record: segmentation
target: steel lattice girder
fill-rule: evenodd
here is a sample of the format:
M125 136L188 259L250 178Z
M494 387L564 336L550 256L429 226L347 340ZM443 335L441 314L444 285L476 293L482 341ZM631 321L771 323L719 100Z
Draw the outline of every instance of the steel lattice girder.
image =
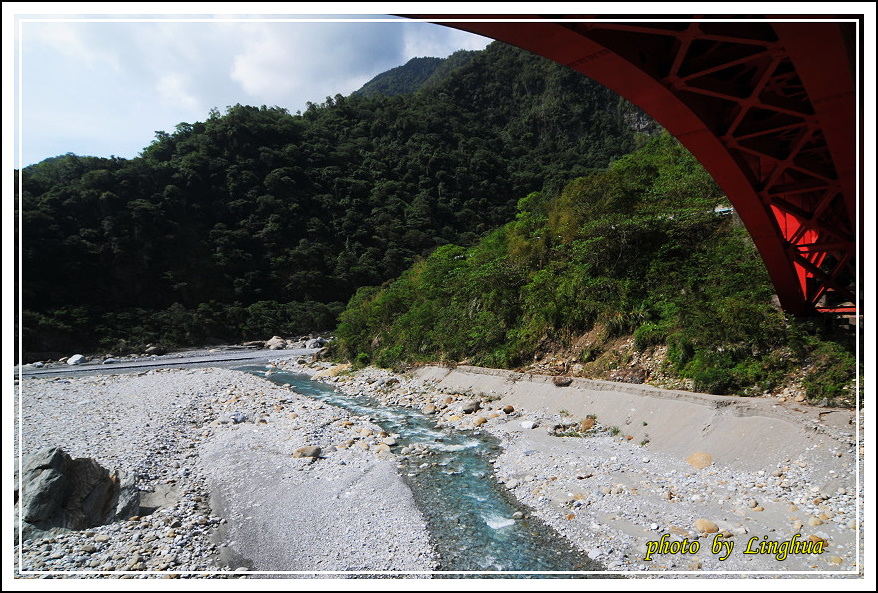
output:
M733 23L715 17L677 22L652 22L627 16L608 22L578 15L559 17L471 15L465 16L417 16L499 40L544 56L579 71L634 103L675 136L705 167L723 189L751 235L772 280L782 307L793 314L807 314L819 310L849 311L855 307L856 257L856 93L853 52L856 22L841 19L782 22L768 18Z

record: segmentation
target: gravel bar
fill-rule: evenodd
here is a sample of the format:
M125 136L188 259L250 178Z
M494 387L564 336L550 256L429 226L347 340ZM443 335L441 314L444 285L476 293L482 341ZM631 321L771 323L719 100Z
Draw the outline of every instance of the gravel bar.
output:
M533 512L595 560L628 577L863 578L863 473L864 443L854 421L864 422L863 412L818 408L757 398L740 398L658 390L651 387L535 376L491 369L426 367L402 374L374 368L352 371L348 365L323 364L323 369L308 365L300 369L346 393L359 394L434 414L438 425L491 433L500 439L504 450L495 463L495 478ZM781 544L791 542L823 543L822 553L793 553L793 543L781 554ZM650 543L664 541L677 547L648 555Z
M381 429L366 419L302 396L247 373L223 368L145 370L135 373L66 378L23 378L16 387L16 413L21 392L21 438L15 442L15 456L50 446L59 446L73 457L92 457L107 468L133 472L141 494L141 515L82 531L60 531L14 546L17 575L30 578L100 577L147 578L212 578L356 576L364 572L417 572L433 570L436 560L424 522L405 483L397 475L393 453L346 444L368 432L379 434Z

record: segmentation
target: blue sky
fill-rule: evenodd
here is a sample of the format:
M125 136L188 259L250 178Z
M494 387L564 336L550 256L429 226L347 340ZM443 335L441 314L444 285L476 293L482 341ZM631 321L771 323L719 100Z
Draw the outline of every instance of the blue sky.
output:
M18 6L21 77L13 82L20 98L21 154L16 149L15 168L69 152L81 155L134 157L154 139L156 130L172 132L177 123L204 120L214 106L222 111L236 103L285 107L294 113L305 108L306 102L322 103L327 96L348 95L376 75L418 56L446 57L458 49L483 49L490 40L442 26L381 15L234 14L235 9L255 10L259 4L197 4L223 10L223 14L153 14L144 10L169 6L126 4L111 5L144 12L108 15L89 14L89 5L70 3L61 7L82 12L63 15L46 13L50 4L22 4ZM328 8L324 5L295 3L284 6ZM344 22L348 19L363 19L367 22ZM96 8L106 12L107 3ZM309 19L329 19L320 23Z

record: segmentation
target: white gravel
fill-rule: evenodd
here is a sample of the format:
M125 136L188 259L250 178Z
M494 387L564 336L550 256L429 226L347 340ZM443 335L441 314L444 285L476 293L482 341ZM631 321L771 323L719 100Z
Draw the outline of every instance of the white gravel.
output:
M115 576L127 571L126 577L239 577L245 572L382 571L428 571L436 565L425 526L408 489L396 475L393 455L375 449L381 430L371 423L243 372L208 368L181 370L151 370L142 373L54 379L26 378L17 387L22 399L21 442L16 439L15 454L58 445L73 457L93 457L106 467L134 472L143 496L142 506L160 507L128 521L26 541L15 549L16 567L24 577ZM324 451L318 459L291 457L299 446L318 445Z
M578 424L581 419L565 413L547 413L542 392L529 401L520 377L491 370L495 380L483 383L499 389L490 392L479 390L480 376L457 371L449 381L431 378L449 372L402 375L372 368L354 372L339 372L342 366L316 375L346 393L369 395L390 403L432 411L439 423L471 430L484 430L500 438L504 449L495 462L495 477L536 514L590 556L611 569L632 576L719 576L723 573L768 578L785 575L827 578L855 578L863 573L863 531L856 517L863 518L863 483L857 484L857 466L863 476L863 441L858 442L850 429L827 427L819 434L803 423L802 439L777 440L776 449L764 453L748 445L746 435L723 443L725 457L736 461L697 469L672 451L676 430L685 441L689 433L716 428L693 425L688 417L674 425L645 427L668 444L665 450L653 450L648 441L628 438L629 427L615 435L600 423L585 436L558 436L551 428L561 424ZM755 551L763 541L786 542L796 536L801 540L819 538L826 543L823 554L789 554L782 561L774 554L745 554L749 543ZM658 553L645 560L648 541L659 541L665 533L670 542L698 542L698 553ZM699 519L710 521L735 548L725 561L711 549L716 533L702 533L695 525ZM464 403L482 402L477 413L464 412ZM566 401L576 401L576 387L564 387ZM697 395L688 394L689 405L699 406ZM502 411L512 400L516 405L512 414ZM758 427L760 417L755 411L751 424ZM778 462L759 461L768 454ZM643 406L663 405L644 401Z
M108 468L133 471L145 496L142 505L160 508L132 520L25 542L20 548L22 577L67 577L84 570L97 578L127 572L126 577L282 576L264 572L338 573L430 571L438 562L422 518L407 487L396 474L396 457L380 444L386 435L367 419L309 399L245 373L219 369L187 369L61 379L25 378L18 387L23 399L22 452L57 444L74 457L91 456ZM681 456L610 432L599 423L585 438L555 436L550 427L572 420L517 398L514 412L504 412L505 394L460 389L432 380L371 369L351 373L327 363L302 366L278 362L282 368L312 374L345 392L366 395L418 409L433 405L437 423L489 432L502 440L504 450L495 461L495 477L534 513L603 565L631 576L717 576L722 570L745 576L771 577L801 570L811 577L857 577L861 572L863 533L855 518L862 515L862 485L855 482L857 464L862 471L863 443L830 434L816 446L771 464L691 466ZM791 555L781 562L772 554L742 554L751 538L783 542L796 534L824 539L828 547L822 555ZM658 540L665 533L670 541L700 542L698 554L654 554L651 561L644 560L647 542ZM736 546L725 562L710 550L715 535L699 533L695 521L707 519ZM294 458L292 454L305 445L321 447L321 458ZM479 399L481 409L467 414L462 406ZM746 442L732 444L746 453Z

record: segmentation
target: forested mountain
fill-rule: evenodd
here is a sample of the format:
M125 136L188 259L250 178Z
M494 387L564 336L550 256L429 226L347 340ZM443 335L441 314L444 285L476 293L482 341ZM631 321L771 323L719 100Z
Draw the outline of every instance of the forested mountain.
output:
M444 59L428 57L413 58L403 66L397 67L378 75L352 94L356 96L365 97L384 96L388 97L401 94L411 94L428 87L440 84L455 71L468 63L481 52L461 50Z
M496 42L482 52L464 53L441 66L413 94L331 97L294 116L281 107L234 106L212 111L204 121L178 124L172 132L157 132L155 141L133 159L63 155L20 170L23 190L16 213L22 217L24 350L28 352L122 348L142 344L191 345L214 340L253 339L332 328L344 304L359 286L380 284L399 275L416 259L447 243L469 245L514 216L517 200L537 190L552 196L570 179L604 167L633 149L644 116L604 88L568 69Z
M636 152L614 162L608 169L572 180L558 196L535 191L518 201L515 218L471 246L444 245L385 286L361 288L342 315L335 345L336 354L358 364L375 363L382 367L421 361L459 363L579 375L617 381L646 382L719 394L759 395L795 386L817 402L853 406L855 365L853 337L839 332L830 318L796 319L786 316L772 303L773 289L759 255L741 223L728 209L721 191L694 158L665 132Z
M414 58L402 66L397 67L378 75L352 94L356 96L369 97L380 96L392 96L402 94L410 94L416 92L433 73L442 62L442 58L426 57Z

